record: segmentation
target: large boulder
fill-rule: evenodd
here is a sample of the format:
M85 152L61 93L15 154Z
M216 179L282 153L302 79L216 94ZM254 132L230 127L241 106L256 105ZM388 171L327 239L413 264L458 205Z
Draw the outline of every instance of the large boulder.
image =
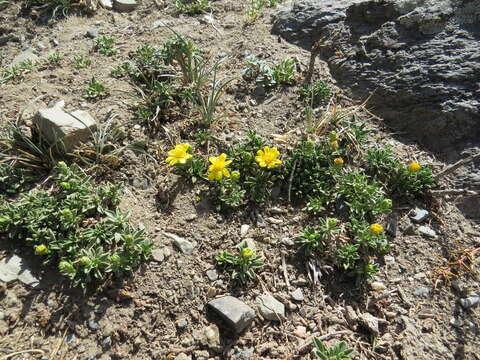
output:
M308 49L323 36L320 57L328 63L332 75L342 87L350 89L355 97L364 99L374 93L369 104L375 113L390 121L394 127L407 131L435 150L444 150L445 146L463 144L468 139L480 139L480 0L324 0L320 1L300 1L282 8L274 15L272 32L280 35L291 42Z

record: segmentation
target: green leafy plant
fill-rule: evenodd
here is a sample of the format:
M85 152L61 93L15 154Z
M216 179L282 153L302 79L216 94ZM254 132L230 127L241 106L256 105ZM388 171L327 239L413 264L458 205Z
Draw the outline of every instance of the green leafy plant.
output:
M243 78L247 80L254 80L259 84L266 88L272 88L279 85L291 85L294 81L296 59L284 59L279 64L275 64L262 59L260 59L252 55L247 57L246 67L242 72Z
M0 201L0 233L12 241L23 243L44 260L44 264L55 264L63 275L72 280L73 284L84 286L93 281L104 281L114 274L128 273L149 257L151 250L151 243L144 239L143 230L136 230L129 224L127 216L121 213L117 208L120 201L119 187L111 184L97 185L76 166L69 167L64 163L60 163L54 169L48 184L44 184L44 188L21 194L14 202Z
M95 79L95 77L92 77L89 82L87 88L86 88L84 97L88 99L101 99L106 97L110 94L109 93L108 89L100 82Z
M91 64L92 63L90 59L82 55L78 56L76 56L74 57L75 67L79 69L81 69L89 67Z
M273 79L276 84L283 85L290 85L294 83L295 72L296 60L292 58L293 59L286 59L282 60L279 64L272 66L272 73Z
M262 257L256 254L253 249L248 248L246 244L242 244L239 248L239 255L234 255L225 251L220 253L215 257L217 264L221 266L230 273L233 280L237 280L241 283L244 284L255 279L257 275L256 272L263 267Z
M325 101L329 99L331 95L331 91L329 87L324 81L318 80L311 84L304 84L300 89L300 97L309 103L313 106L316 106Z
M58 65L63 60L63 56L60 53L56 52L52 52L47 58L48 63L51 65Z
M321 360L346 360L351 359L351 354L353 353L353 349L348 348L345 342L341 341L334 346L329 348L319 339L314 337L313 340L315 346L314 353L317 358Z
M316 252L322 252L326 250L334 240L336 236L340 233L341 229L339 225L339 221L334 218L320 218L319 221L319 226L314 228L312 227L306 228L296 240L303 250L306 255L310 255Z
M183 14L194 15L202 13L210 9L211 5L209 1L210 0L176 0L175 3L175 7L177 12Z
M261 15L260 9L261 10L267 7L274 7L280 3L284 1L282 0L251 0L249 5L246 10L247 18L247 22L251 23L255 22Z
M76 1L70 0L25 0L24 5L26 8L35 7L39 9L42 14L46 14L47 13L51 14L52 18L55 19L68 16L76 7L79 8L83 6Z
M105 36L102 36L96 39L95 47L95 50L99 53L103 55L110 56L117 54L117 50L114 48L115 44L115 40L113 38Z
M1 69L0 74L0 84L6 83L12 80L16 80L21 81L24 79L25 74L29 73L29 72L33 71L35 63L30 60L26 60L21 62L17 65L12 65L8 67Z

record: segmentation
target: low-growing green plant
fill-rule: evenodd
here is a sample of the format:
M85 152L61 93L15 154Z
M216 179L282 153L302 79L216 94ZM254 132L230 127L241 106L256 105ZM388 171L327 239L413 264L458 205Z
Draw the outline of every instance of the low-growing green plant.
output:
M117 185L107 184L98 186L77 167L60 163L53 169L53 174L45 188L50 190L37 189L28 193L23 193L13 202L4 201L0 203L0 233L10 240L23 243L32 249L35 254L43 258L45 264L55 264L63 275L72 280L73 284L83 286L93 281L104 281L112 274L119 274L131 271L151 254L151 243L144 239L143 230L136 230L129 224L127 216L121 213L117 208L120 201L120 189Z
M310 227L305 229L302 233L297 239L297 243L299 243L303 250L306 255L310 255L316 252L321 252L325 251L334 240L336 236L340 233L341 229L339 225L339 221L334 218L319 218L319 227Z
M247 7L246 11L247 17L247 21L251 23L255 22L261 15L260 10L267 7L274 7L280 3L284 1L282 0L251 0L251 4Z
M303 100L307 102L313 106L316 106L329 99L331 95L331 91L329 87L324 81L318 80L311 84L304 84L300 89L300 96Z
M278 64L273 63L256 57L252 55L247 57L246 67L242 72L243 79L252 80L266 88L272 88L279 85L289 85L293 84L295 75L295 69L296 59L284 59Z
M53 19L61 17L65 17L69 15L76 7L80 7L82 5L79 2L71 0L25 0L23 5L27 8L34 7L39 8L42 14L50 13Z
M31 169L21 167L17 167L7 163L0 162L0 196L3 194L10 195L14 195L18 193L27 189L28 185L34 181L38 176L35 175L35 171Z
M17 65L12 65L8 67L1 69L0 74L0 84L6 83L12 80L17 80L22 81L26 73L33 71L35 63L31 60L26 60L21 62Z
M75 66L76 68L81 69L89 67L91 64L92 63L90 59L82 55L80 55L74 57Z
M211 8L210 0L176 0L175 5L176 11L183 14L194 15L202 13Z
M47 62L51 65L57 65L62 61L63 57L60 53L56 52L54 52L47 56Z
M272 66L272 73L273 79L276 84L283 85L292 85L294 81L295 73L296 60L292 58L293 59L286 59L282 60L279 64Z
M257 278L256 272L263 267L262 257L261 255L257 255L253 249L248 248L246 244L242 244L239 248L239 255L234 255L225 251L218 254L215 258L218 264L231 274L231 278L234 280L238 280L240 283L245 284Z
M99 53L103 55L110 56L117 54L117 50L114 48L115 44L115 40L113 38L105 36L102 36L96 39L95 47L95 50Z
M105 85L95 79L95 77L92 77L89 82L86 89L85 88L85 93L84 97L88 99L92 99L95 100L104 98L108 96L109 92Z
M348 348L345 342L341 341L334 346L329 348L319 339L314 337L313 340L315 346L314 353L317 358L321 360L346 360L351 359L351 354L353 353L353 349Z

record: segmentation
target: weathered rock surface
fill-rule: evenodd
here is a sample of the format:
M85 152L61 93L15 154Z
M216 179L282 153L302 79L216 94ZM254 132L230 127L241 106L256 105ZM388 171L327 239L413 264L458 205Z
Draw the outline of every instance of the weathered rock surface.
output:
M260 313L265 319L275 321L279 321L285 319L285 306L279 301L274 297L268 294L259 295L256 299L256 301Z
M35 117L33 118L33 122L37 125L40 131L47 140L52 143L56 143L60 145L60 141L62 141L67 151L71 150L80 143L87 141L96 127L96 121L88 112L81 110L75 110L70 113L66 112L59 106L55 106L53 107L39 110Z
M255 318L255 311L251 307L234 297L230 296L225 296L220 298L214 299L207 304L216 312L238 333L242 331L252 323Z
M328 63L331 73L343 88L350 88L356 97L364 99L374 91L369 107L397 128L409 131L414 136L435 150L442 150L444 146L455 145L459 140L477 139L480 134L480 52L480 0L323 0L294 2L290 7L285 7L275 14L272 32L280 35L289 41L309 49L314 42L324 37L320 57Z
M113 0L113 8L118 11L121 12L126 12L133 11L138 5L137 1L135 0Z
M34 288L39 285L39 280L32 274L30 269L23 259L15 255L0 259L0 281L8 283L9 282L17 280L21 281L21 282Z

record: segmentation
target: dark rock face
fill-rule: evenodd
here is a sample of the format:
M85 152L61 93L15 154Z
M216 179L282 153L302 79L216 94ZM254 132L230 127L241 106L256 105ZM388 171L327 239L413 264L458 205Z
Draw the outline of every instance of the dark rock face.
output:
M355 96L364 99L374 91L370 104L375 113L385 118L396 128L405 130L435 150L442 150L446 146L464 144L468 139L480 141L480 0L323 0L298 2L289 8L283 8L274 16L272 32L307 49L317 40L324 36L323 46L320 57L328 63L331 72L342 87L349 88Z

